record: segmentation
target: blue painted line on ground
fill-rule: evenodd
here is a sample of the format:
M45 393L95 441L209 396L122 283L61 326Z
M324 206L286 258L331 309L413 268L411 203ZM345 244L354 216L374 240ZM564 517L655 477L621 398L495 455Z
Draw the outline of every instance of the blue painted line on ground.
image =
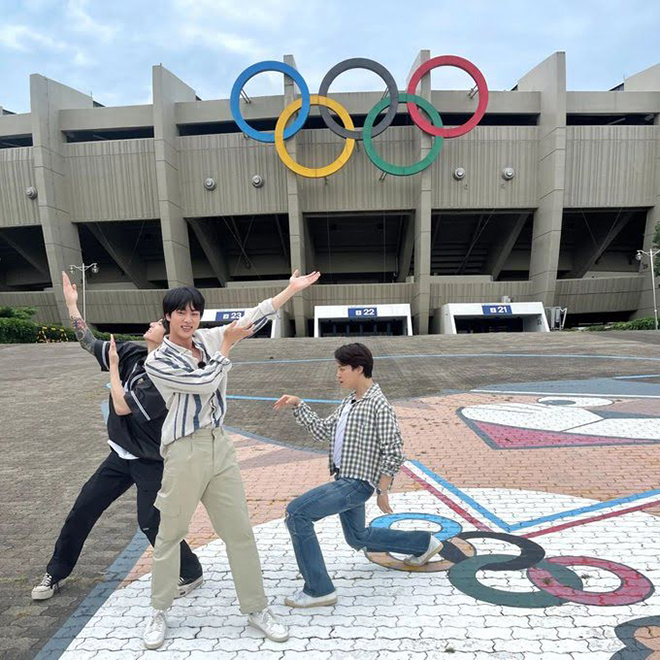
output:
M277 401L280 397L251 396L237 395L228 395L226 399L241 400L268 401ZM306 398L303 400L307 403L339 404L343 402L341 399L337 400L323 399L310 399Z
M590 378L585 380L561 380L509 383L488 385L473 391L508 394L516 392L540 395L576 396L643 397L660 397L660 383L636 382L632 379L624 380L618 380L614 378Z
M586 513L595 512L615 507L621 504L626 504L660 495L660 489L655 489L616 499L585 506L513 524L507 523L461 490L428 468L419 461L413 460L412 463L432 479L443 486L464 502L468 504L491 522L510 533L522 529L553 521L577 516Z
M419 461L414 460L410 462L432 479L444 487L469 505L483 516L504 530L509 532L509 525L497 516L484 507L471 497L439 475L435 473Z
M139 529L124 550L120 554L106 572L106 578L104 582L96 585L80 604L74 612L46 644L35 657L35 660L57 660L84 627L126 577L147 548L149 542Z
M582 354L547 354L503 353L458 353L454 354L444 353L442 354L409 354L375 356L374 360L433 358L480 358L484 357L493 358L535 358L590 359L643 361L660 362L660 357L650 357ZM263 360L253 361L233 361L234 367L241 365L282 364L325 362L335 362L334 358L308 358L304 359Z

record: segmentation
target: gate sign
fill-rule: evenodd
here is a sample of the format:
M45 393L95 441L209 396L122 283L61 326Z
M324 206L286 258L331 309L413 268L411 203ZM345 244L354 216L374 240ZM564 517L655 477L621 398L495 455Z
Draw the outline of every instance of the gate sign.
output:
M231 322L240 320L245 313L245 310L241 310L223 311L216 311L215 320L216 321Z
M378 316L377 311L377 307L352 307L354 308L349 308L348 313L349 318L375 318Z
M512 309L510 305L482 305L483 314L487 316L510 315L512 314Z

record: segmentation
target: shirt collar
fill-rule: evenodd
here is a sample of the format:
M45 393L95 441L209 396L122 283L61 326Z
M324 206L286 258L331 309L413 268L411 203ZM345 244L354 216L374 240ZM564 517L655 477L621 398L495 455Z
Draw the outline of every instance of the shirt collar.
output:
M381 391L379 386L377 383L373 383L370 387L365 393L360 400L360 401L369 399L377 395ZM354 390L349 397L349 399L354 399L356 394Z
M167 347L171 348L180 353L187 356L193 357L192 351L173 342L169 340L169 336L165 336L163 342ZM193 335L192 340L195 347L205 354L204 346L200 339Z

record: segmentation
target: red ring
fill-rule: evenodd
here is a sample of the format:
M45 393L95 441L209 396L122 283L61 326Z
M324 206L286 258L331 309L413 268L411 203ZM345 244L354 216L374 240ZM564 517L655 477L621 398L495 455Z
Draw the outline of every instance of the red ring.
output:
M564 566L586 566L600 568L617 576L621 581L620 586L612 591L608 592L588 592L571 588L558 582L550 572L538 567L528 568L528 577L535 586L557 597L576 603L588 605L613 606L629 605L637 603L649 597L654 591L653 585L648 578L630 567L607 560L587 557L573 556L556 557L546 558L546 562L553 563Z
M481 120L485 114L488 102L488 89L486 81L483 75L477 67L469 61L461 57L450 55L445 55L433 58L421 64L411 77L407 90L407 94L415 94L418 85L422 77L432 69L442 66L453 66L461 69L470 75L477 85L479 97L477 109L474 114L468 121L461 125L449 128L443 127L436 127L424 118L415 103L411 102L407 104L409 114L414 123L422 130L430 135L451 138L461 136L473 129Z

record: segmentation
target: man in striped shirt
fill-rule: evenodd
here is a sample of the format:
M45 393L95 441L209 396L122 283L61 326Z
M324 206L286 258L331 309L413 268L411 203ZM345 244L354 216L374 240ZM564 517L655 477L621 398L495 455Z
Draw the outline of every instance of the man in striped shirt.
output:
M372 377L373 357L368 347L358 342L339 347L335 352L339 385L350 393L328 418L322 419L297 396L283 395L273 407L277 410L293 406L295 420L307 429L315 439L328 444L330 473L335 480L311 490L291 502L287 507L286 520L300 572L304 580L304 588L298 593L284 600L289 607L302 608L332 605L337 602L337 594L326 568L320 546L314 530L314 523L328 516L338 514L347 543L356 550L409 554L405 562L412 566L422 566L442 549L442 543L428 532L374 527L365 525L365 504L376 490L378 507L386 514L392 513L388 496L394 477L404 462L403 444L394 410Z
M288 637L287 628L270 612L264 591L260 561L249 517L243 484L232 442L222 428L226 407L227 375L232 365L228 355L235 344L256 332L292 297L318 280L320 272L300 277L297 270L290 279L289 286L277 295L246 311L241 320L224 327L198 330L205 303L202 293L192 287L182 287L168 291L163 301L163 314L169 326L169 333L161 347L150 355L145 364L146 371L165 399L168 413L163 429L161 450L164 460L164 478L155 504L161 512L161 523L154 550L152 573L152 613L143 637L146 648L157 648L163 643L167 628L166 612L175 597L179 554L178 544L185 536L197 505L201 501L206 509L215 531L225 544L241 612L248 615L248 622L274 641L285 641Z
M77 288L63 271L62 278L64 295L72 324L81 347L95 357L102 371L110 373L110 387L109 410L107 423L109 454L82 488L61 530L41 582L32 589L33 600L46 600L56 594L75 567L87 538L97 521L108 507L135 484L137 491L137 514L139 526L152 545L156 539L160 516L153 504L163 475L163 462L159 450L162 426L167 412L163 398L145 373L144 363L148 353L156 350L163 340L165 329L161 321L153 321L143 336L146 346L130 342L103 341L95 338L79 312L77 305L78 295ZM184 596L203 582L202 569L198 559L183 539L182 541L178 595Z

